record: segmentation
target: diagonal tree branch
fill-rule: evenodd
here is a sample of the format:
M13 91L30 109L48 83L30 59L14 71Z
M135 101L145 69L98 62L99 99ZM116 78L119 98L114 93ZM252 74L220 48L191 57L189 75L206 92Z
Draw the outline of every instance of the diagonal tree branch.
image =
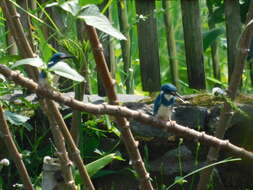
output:
M65 96L58 92L54 91L50 91L46 89L42 88L36 83L28 78L24 77L19 73L11 70L4 65L0 65L0 73L10 80L14 81L15 83L27 88L32 91L40 95L51 99L68 106L74 109L91 113L96 114L105 114L124 117L135 120L154 127L162 129L166 131L174 133L179 136L206 144L229 152L234 155L244 159L253 160L253 153L249 152L242 148L232 144L227 140L221 140L218 138L208 135L203 132L199 132L195 130L185 127L174 122L167 122L161 121L154 117L137 111L131 110L125 107L120 106L116 106L104 104L96 105L88 103L86 104L82 102L76 100L70 97Z
M147 172L143 161L138 148L138 141L135 141L135 140L132 133L130 129L129 123L125 117L122 117L116 116L116 121L121 131L121 136L129 155L134 168L136 171L138 175L140 183L140 189L145 190L153 190L153 187L151 183L149 173ZM117 105L119 104L115 90L114 85L115 85L113 80L108 69L105 58L103 53L103 49L102 45L99 40L98 37L96 30L94 27L86 25L87 30L89 38L93 52L97 67L97 69L102 79L103 84L105 88L109 101L110 104Z
M10 154L17 168L22 181L23 181L24 187L27 190L32 190L34 189L31 182L29 175L24 164L22 160L22 154L19 153L17 148L15 144L10 131L8 125L4 116L4 112L2 107L0 105L0 131L3 135L3 139Z

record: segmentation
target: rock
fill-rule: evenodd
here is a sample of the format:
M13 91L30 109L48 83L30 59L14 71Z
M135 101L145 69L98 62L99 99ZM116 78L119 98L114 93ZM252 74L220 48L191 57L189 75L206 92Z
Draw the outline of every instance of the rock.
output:
M194 164L194 159L190 150L184 145L181 146L172 150L170 150L163 155L157 159L149 163L151 173L152 172L163 173L163 174L168 176L173 175L180 172L179 161L179 154L182 166L182 173L188 173L194 170L194 168L196 169L195 165Z

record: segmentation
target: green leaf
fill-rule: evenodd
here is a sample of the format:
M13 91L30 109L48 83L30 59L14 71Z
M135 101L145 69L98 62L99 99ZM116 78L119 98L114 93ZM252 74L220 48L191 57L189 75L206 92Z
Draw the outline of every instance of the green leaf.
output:
M203 34L203 45L204 51L216 40L219 36L225 32L224 29L225 28L216 28L211 30L210 30L204 33Z
M102 0L79 0L79 4L82 6L90 4L100 4L104 1Z
M100 12L97 6L93 5L89 5L89 6L84 7L78 15L78 18L85 20L86 24L94 27L120 40L126 40L125 36L120 32L112 26L108 19L102 14Z
M109 154L97 160L86 165L86 168L88 172L89 176L91 176L91 177L103 168L110 163L115 159L119 160L123 160L119 154L120 153L111 153L113 154ZM76 173L75 178L77 179L75 179L77 183L82 183L82 181L79 173Z
M66 78L71 79L71 80L80 82L84 81L84 77L80 75L77 71L71 68L67 63L63 62L59 62L57 63L49 69L51 70L49 71L54 71L56 74Z
M102 14L97 6L91 4L83 6L80 6L78 1L76 0L73 0L62 3L58 3L59 6L64 10L70 13L74 16L85 21L87 25L93 26L94 27L120 40L126 40L125 36L111 25L110 21L107 18L107 17ZM89 0L90 3L93 0ZM95 1L98 2L97 0Z
M220 6L216 8L209 18L209 22L213 24L217 24L223 22L224 22L225 18L224 10L224 6Z
M92 176L108 164L112 162L115 159L122 160L122 159L117 153L113 153L108 155L107 155L91 163L90 163L86 166L87 168L87 170L90 176Z
M176 176L175 179L175 183L180 185L184 185L182 184L187 183L187 179L186 181L183 177L179 176Z
M16 63L12 65L11 68L13 68L24 65L28 65L40 68L41 67L45 64L44 63L41 58L27 58L25 59L20 60L16 62L14 62Z
M26 123L29 118L30 120L30 118L25 116L14 113L9 111L5 111L4 114L6 118L11 124L19 126L20 125L24 125L25 121Z

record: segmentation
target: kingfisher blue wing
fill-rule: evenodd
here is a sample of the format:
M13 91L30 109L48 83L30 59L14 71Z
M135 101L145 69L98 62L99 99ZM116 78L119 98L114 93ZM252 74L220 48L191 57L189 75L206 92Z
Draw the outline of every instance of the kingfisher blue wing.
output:
M155 100L154 105L153 111L153 115L156 115L160 106L161 106L162 101L161 96L161 94L159 94Z

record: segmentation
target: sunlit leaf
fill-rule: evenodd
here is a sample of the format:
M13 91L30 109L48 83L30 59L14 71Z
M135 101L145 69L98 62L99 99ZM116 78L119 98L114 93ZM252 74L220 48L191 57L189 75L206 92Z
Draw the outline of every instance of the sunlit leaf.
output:
M70 67L67 63L63 62L59 62L57 63L49 69L51 70L49 71L54 71L56 74L69 79L80 82L84 81L83 75L82 77L76 70L75 70Z
M6 79L1 73L0 75L0 80L2 81L6 81Z
M102 14L99 9L96 5L91 4L84 6L80 6L78 0L73 0L62 3L59 3L59 6L66 11L70 13L74 16L80 19L83 19L86 23L86 24L94 27L101 31L106 33L120 40L126 40L125 36L111 25L111 24L107 17ZM89 0L89 2L93 2L90 0Z
M120 40L126 40L125 36L112 26L108 19L102 14L100 12L97 6L93 5L90 5L82 9L82 11L78 14L78 18L83 19L85 20L86 24L94 27Z
M180 185L184 185L182 184L187 183L187 179L186 181L183 177L179 176L176 176L175 179L175 183L179 184Z
M61 4L59 4L60 7L66 11L70 13L74 16L77 16L79 12L80 10L81 12L81 6L79 4L78 0L70 0L72 1L67 1Z
M11 124L19 126L20 125L22 125L30 118L28 117L14 113L9 111L5 111L4 114L6 118Z
M27 58L25 59L20 60L16 62L14 62L16 63L12 65L11 68L13 68L24 65L28 65L36 67L38 67L38 68L43 66L44 64L43 60L40 58Z
M92 176L108 164L112 162L115 159L120 159L121 161L121 157L116 154L117 153L113 153L108 155L107 155L95 161L90 163L86 166L87 168L87 170L90 176Z

